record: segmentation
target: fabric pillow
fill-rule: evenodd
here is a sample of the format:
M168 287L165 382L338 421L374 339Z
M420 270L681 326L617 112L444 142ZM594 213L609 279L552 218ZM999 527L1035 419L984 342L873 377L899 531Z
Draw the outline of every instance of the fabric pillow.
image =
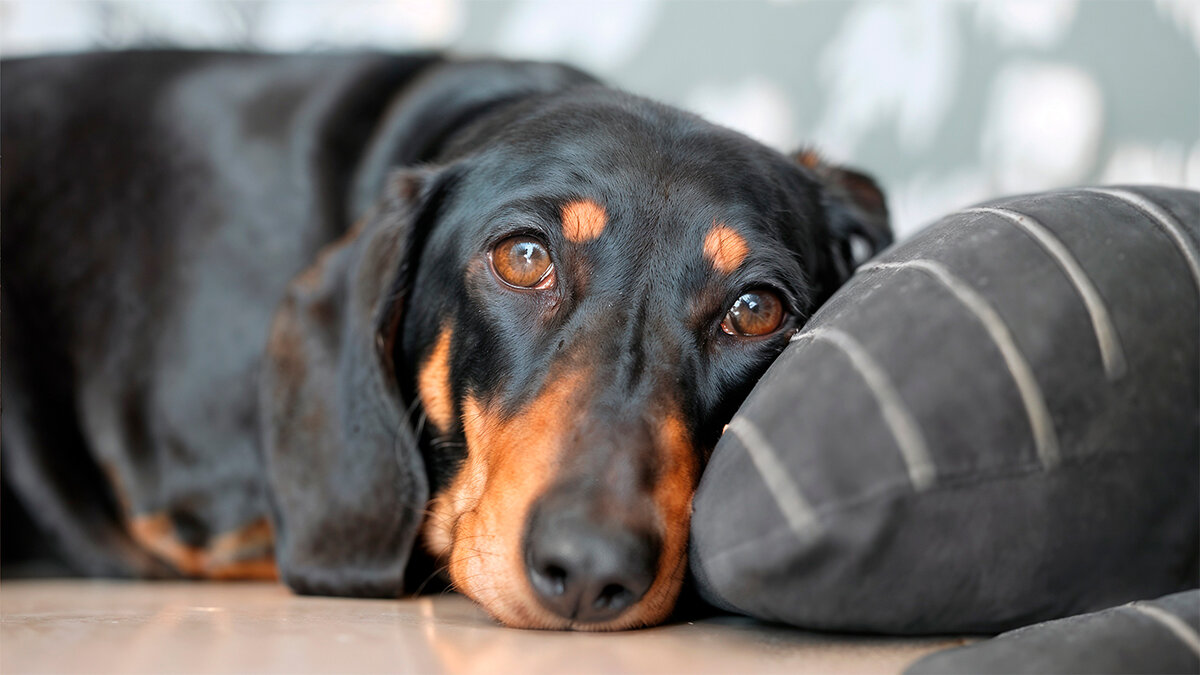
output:
M909 633L996 631L1197 587L1200 575L1200 193L1168 188L1122 187L1070 190L998 200L948 216L866 264L805 326L752 392L714 451L694 501L691 562L703 597L725 609L811 628Z
M1049 673L1169 673L1192 674L1200 672L1200 591L1192 590L1171 595L1152 601L1138 601L1101 611L1042 623L1015 630L972 645L939 651L919 659L905 670L905 675L921 675Z

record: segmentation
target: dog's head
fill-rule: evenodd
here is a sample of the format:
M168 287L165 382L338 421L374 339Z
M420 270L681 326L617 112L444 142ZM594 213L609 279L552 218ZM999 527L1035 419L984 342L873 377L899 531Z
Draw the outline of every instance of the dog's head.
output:
M678 110L592 85L524 99L477 118L444 146L434 167L400 170L389 179L388 197L363 226L296 282L273 332L263 404L276 413L267 428L268 466L275 490L282 572L301 591L362 594L396 592L413 532L420 521L427 549L445 559L452 582L507 625L544 628L617 629L659 622L670 612L684 576L690 500L705 459L737 404L814 308L843 281L861 257L891 241L882 196L869 178L823 164L810 152L790 158ZM418 431L405 424L405 403L419 405L425 421ZM419 515L430 488L430 511Z

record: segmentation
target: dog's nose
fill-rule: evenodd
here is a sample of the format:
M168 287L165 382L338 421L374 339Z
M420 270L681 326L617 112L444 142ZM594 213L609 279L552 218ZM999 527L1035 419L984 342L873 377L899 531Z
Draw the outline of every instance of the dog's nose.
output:
M660 545L655 537L617 526L606 526L580 518L561 516L541 519L530 530L525 544L527 573L540 602L557 615L581 623L597 623L615 619L641 599L654 581Z

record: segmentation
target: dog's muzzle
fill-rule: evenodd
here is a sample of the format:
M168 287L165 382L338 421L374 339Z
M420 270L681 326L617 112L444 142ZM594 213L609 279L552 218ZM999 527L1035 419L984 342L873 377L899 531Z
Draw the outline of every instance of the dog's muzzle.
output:
M642 509L634 508L611 494L589 494L586 487L555 490L538 501L530 518L523 545L526 573L541 605L562 618L582 624L613 621L640 601L655 581L662 546L660 538L645 519L637 517Z

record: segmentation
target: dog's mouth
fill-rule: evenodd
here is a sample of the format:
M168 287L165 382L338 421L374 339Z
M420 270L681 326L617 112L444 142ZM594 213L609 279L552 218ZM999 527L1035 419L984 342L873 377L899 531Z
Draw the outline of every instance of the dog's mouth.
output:
M581 443L578 385L587 378L559 378L524 412L511 417L494 413L489 406L468 394L462 408L468 456L450 485L434 498L422 532L427 549L444 562L453 586L482 605L494 618L507 625L521 628L607 631L658 624L671 613L685 577L688 519L700 463L678 415L662 414L658 423L618 449Z

